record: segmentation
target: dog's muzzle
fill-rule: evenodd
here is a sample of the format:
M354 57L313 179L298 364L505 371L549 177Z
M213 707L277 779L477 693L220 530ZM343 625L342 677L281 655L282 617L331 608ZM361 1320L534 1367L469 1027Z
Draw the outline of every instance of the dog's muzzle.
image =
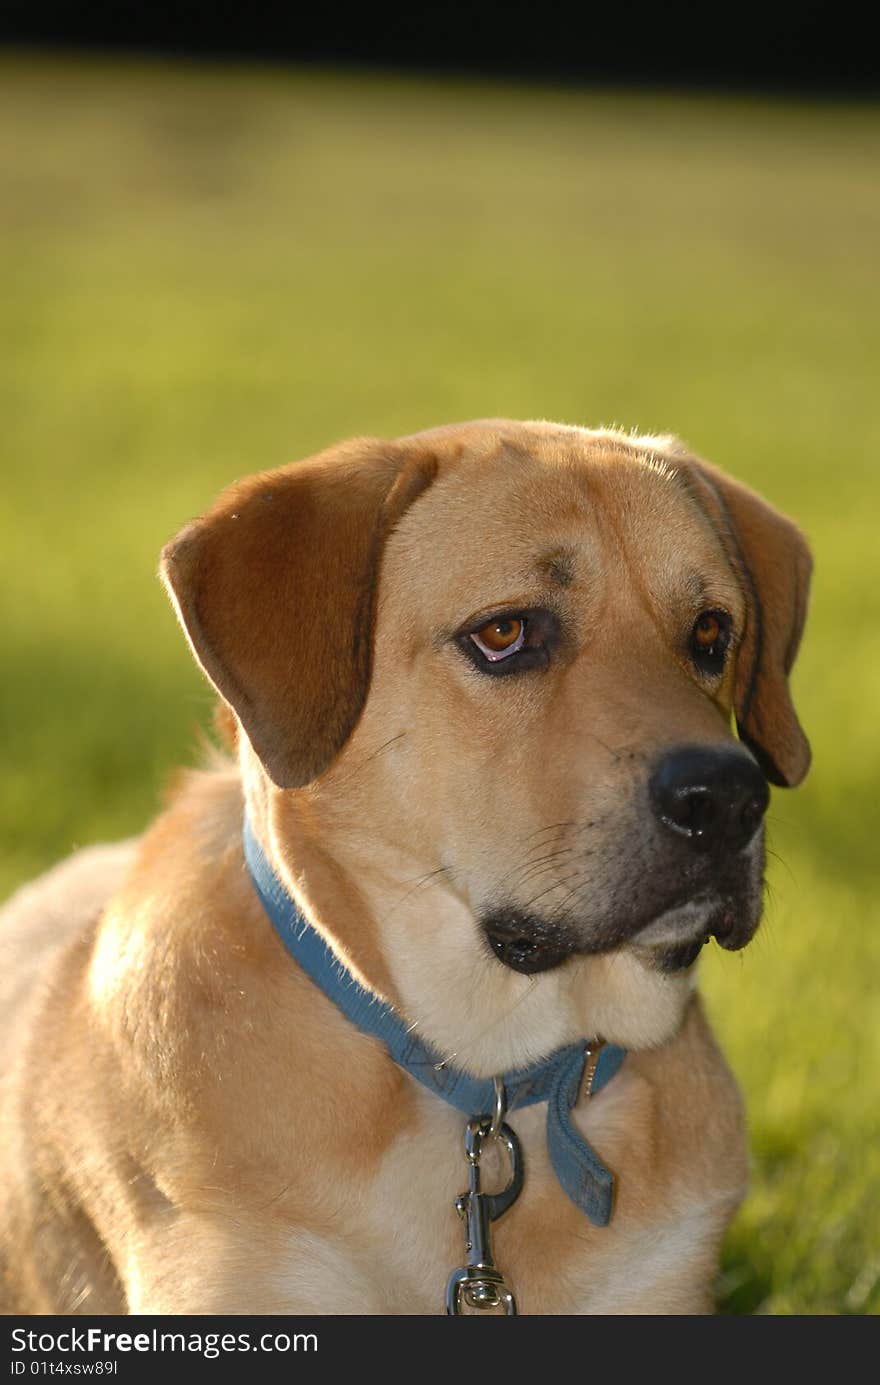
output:
M685 746L666 752L655 764L647 786L647 832L627 859L628 885L606 890L614 905L606 919L547 919L509 903L488 913L480 920L484 935L496 958L514 971L532 975L558 966L571 955L606 952L631 944L649 956L662 971L677 971L689 967L712 936L727 950L741 949L752 939L760 917L763 844L759 834L770 796L766 779L750 754L741 746ZM588 907L600 912L602 899L593 896Z

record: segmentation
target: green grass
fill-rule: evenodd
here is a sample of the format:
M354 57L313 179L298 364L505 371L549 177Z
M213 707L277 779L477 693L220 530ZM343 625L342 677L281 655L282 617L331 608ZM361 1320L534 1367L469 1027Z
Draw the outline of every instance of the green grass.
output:
M135 832L151 817L171 767L190 760L213 700L193 667L153 574L160 544L232 478L299 456L353 432L389 435L452 419L495 413L672 430L800 520L816 550L816 592L794 692L815 750L815 768L802 791L773 795L769 910L757 942L741 956L710 955L703 976L713 1020L747 1096L754 1160L751 1195L728 1240L723 1288L727 1312L864 1313L880 1309L880 1005L880 914L876 894L880 602L878 572L880 113L877 108L636 94L585 93L311 73L6 56L0 63L1 486L0 495L3 642L0 890L7 890L81 843Z

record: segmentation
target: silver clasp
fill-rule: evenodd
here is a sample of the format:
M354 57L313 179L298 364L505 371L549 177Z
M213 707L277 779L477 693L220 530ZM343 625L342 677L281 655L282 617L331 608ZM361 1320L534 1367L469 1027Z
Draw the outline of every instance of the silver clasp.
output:
M469 1172L469 1190L457 1198L454 1205L459 1215L465 1222L465 1241L466 1263L452 1272L447 1285L446 1308L447 1315L461 1315L465 1306L477 1311L503 1310L505 1315L517 1315L516 1302L501 1273L495 1266L491 1250L490 1225L506 1212L520 1194L523 1182L523 1164L520 1143L514 1131L503 1122L504 1106L500 1084L496 1083L496 1108L492 1116L475 1117L468 1121L465 1133L465 1149ZM501 1191L494 1193L482 1192L480 1160L486 1140L497 1140L506 1150L510 1160L510 1180Z

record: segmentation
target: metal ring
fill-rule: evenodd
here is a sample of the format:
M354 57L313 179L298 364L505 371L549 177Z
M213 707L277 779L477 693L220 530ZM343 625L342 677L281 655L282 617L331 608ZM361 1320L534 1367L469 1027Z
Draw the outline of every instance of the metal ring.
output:
M488 1132L489 1137L497 1137L500 1133L506 1111L506 1095L503 1080L496 1076L493 1080L495 1093L494 1110Z

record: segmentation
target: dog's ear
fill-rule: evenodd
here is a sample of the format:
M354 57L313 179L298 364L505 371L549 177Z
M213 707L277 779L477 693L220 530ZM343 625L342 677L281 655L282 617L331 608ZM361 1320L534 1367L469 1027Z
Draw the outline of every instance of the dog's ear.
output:
M740 738L750 747L770 782L789 787L799 784L809 769L811 754L809 744L799 723L790 696L788 677L797 653L806 616L812 561L806 541L794 524L749 489L705 462L675 457L688 479L691 492L719 536L745 595L747 606L746 628L737 655L734 707Z
M367 695L372 663L372 631L379 565L386 537L396 521L432 480L436 465L432 456L410 444L355 440L310 459L247 479L227 489L206 516L190 524L163 549L160 572L199 665L237 716L271 779L281 787L302 787L327 769L355 727Z

